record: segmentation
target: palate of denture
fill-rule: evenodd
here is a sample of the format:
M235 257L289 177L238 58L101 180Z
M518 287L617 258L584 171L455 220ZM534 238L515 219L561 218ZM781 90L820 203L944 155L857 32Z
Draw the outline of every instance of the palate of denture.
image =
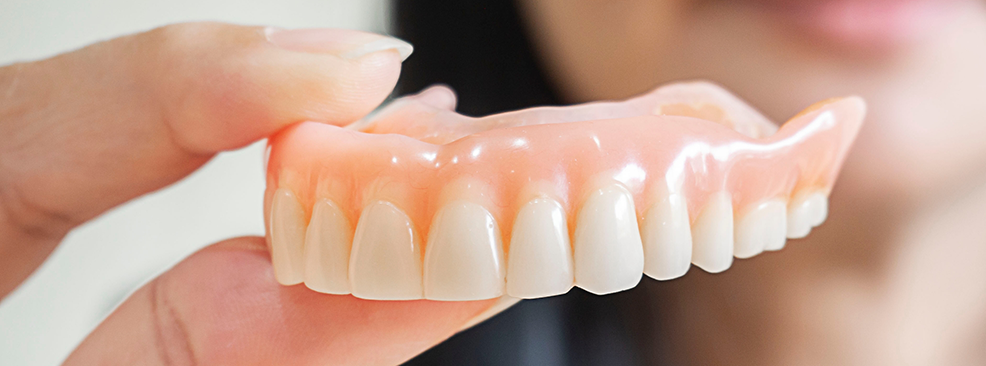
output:
M310 122L294 125L271 139L265 208L275 278L285 286L303 282L314 291L381 300L425 299L451 301L503 298L536 298L561 294L576 286L598 295L634 288L643 275L666 281L684 275L692 264L710 273L727 270L735 259L783 248L787 239L802 238L827 217L827 197L862 122L866 105L857 97L825 100L810 107L779 127L724 90L710 83L683 83L661 87L648 94L622 102L601 102L569 107L544 107L477 118L458 115L450 105L429 105L429 93L449 91L432 89L396 101L372 116L344 128Z

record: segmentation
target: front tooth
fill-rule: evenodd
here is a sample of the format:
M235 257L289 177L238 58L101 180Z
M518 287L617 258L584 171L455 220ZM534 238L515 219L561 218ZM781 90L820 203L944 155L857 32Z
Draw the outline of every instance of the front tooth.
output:
M278 188L272 198L270 219L271 241L271 256L276 280L283 285L293 285L303 282L304 278L303 263L303 249L305 234L304 212L297 198L290 190L283 188Z
M692 239L687 204L683 196L679 194L671 194L652 206L646 213L643 221L642 234L645 262L644 273L655 279L662 280L667 280L683 276L689 269L691 264L692 248Z
M306 286L315 291L332 294L350 294L348 271L352 238L352 230L349 221L338 207L331 200L323 199L315 203L305 239L304 252L305 264L304 269Z
M714 273L722 272L730 267L733 259L734 240L732 200L730 194L726 192L718 192L710 197L702 213L698 216L692 229L693 247L693 263L707 272Z
M636 216L633 199L629 191L619 185L612 185L593 192L580 209L574 236L575 284L589 292L600 295L624 290L634 287L640 280L644 264L643 249Z
M786 239L786 206L783 201L771 200L760 204L744 214L737 216L735 231L735 251L734 255L738 258L747 258L755 256L765 250L778 250L784 247Z
M562 206L554 200L547 198L537 198L528 203L520 209L513 225L508 262L506 289L509 296L521 298L535 298L563 294L571 289L574 279L571 249L565 212Z
M789 208L787 222L788 227L787 234L788 238L794 239L806 237L810 232L812 227L821 224L827 218L828 205L827 199L822 193L817 193L796 195Z
M381 300L407 300L423 298L420 246L420 241L408 216L393 204L385 201L377 201L364 208L357 225L355 232L349 266L349 279L353 295L359 298Z
M437 213L429 231L425 257L424 276L424 284L425 298L436 300L478 300L498 297L504 294L505 271L502 244L498 227L494 217L482 206L472 202L460 200L449 203Z

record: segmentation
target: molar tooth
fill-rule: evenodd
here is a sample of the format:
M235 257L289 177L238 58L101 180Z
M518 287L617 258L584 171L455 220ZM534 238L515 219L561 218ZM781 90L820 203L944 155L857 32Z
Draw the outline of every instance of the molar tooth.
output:
M784 202L776 200L771 200L760 204L738 217L735 224L735 258L747 258L755 256L765 250L777 250L784 247L787 227L786 218L786 206Z
M353 234L349 221L335 203L327 199L321 199L315 203L305 239L304 252L305 263L304 270L305 285L315 291L332 294L350 294L348 271Z
M572 288L574 279L571 249L565 211L559 203L549 198L536 198L523 206L518 213L513 225L509 252L506 288L509 296L521 298L535 298L564 294Z
M828 205L827 198L822 193L817 192L809 194L800 194L795 196L790 205L787 218L788 222L787 237L793 239L806 237L810 232L812 227L821 224L827 218Z
M809 221L812 226L819 226L826 220L828 213L828 200L826 196L820 192L816 192L808 197L806 201L808 201L808 206L811 208L809 212Z
M692 246L692 238L687 204L684 197L679 194L670 194L648 209L643 221L642 234L645 259L644 273L657 280L667 280L679 277L685 274L691 266Z
M632 195L624 187L614 184L593 192L582 206L579 212L574 237L575 282L579 287L598 295L621 291L634 287L640 280L644 265L643 249Z
M271 237L271 258L276 280L283 285L293 285L303 282L304 278L303 264L303 249L305 234L304 212L296 196L289 189L279 188L274 193L271 205L270 223Z
M404 300L421 299L423 294L420 247L420 240L408 216L396 206L386 201L375 201L364 208L356 227L349 265L349 279L353 295L359 298L381 300Z
M426 248L424 271L424 288L425 298L436 300L478 300L498 297L504 294L505 266L499 229L493 216L481 205L469 201L460 200L449 203L438 211L429 231L428 244Z
M707 272L714 273L722 272L730 267L733 259L734 240L732 200L729 192L718 192L711 196L702 212L697 218L692 228L693 248L693 263Z

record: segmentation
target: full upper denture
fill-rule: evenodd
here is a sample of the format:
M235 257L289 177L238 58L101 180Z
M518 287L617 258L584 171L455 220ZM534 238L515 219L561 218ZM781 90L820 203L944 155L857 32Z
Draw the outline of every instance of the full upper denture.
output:
M476 300L500 297L533 298L558 295L576 286L600 295L633 288L644 274L662 281L680 276L693 264L711 273L728 269L734 257L749 258L765 250L781 250L787 238L801 238L826 218L828 195L865 115L864 101L856 97L831 99L811 106L779 128L719 86L701 82L669 85L628 101L532 109L479 118L458 115L447 105L429 104L429 91L396 101L372 117L343 128L305 121L271 139L265 208L275 276L284 286L304 283L315 291L381 300Z

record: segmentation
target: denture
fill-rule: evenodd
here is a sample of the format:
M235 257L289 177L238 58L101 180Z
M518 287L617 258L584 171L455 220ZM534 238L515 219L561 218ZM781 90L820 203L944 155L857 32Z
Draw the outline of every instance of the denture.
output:
M274 275L283 286L303 283L314 291L380 300L423 299L457 301L497 298L537 298L567 293L574 285L597 295L632 289L645 275L661 281L683 276L692 264L712 274L729 269L734 259L783 248L787 239L803 237L826 219L828 195L863 120L866 105L858 96L820 101L779 127L719 86L700 82L668 85L627 101L593 103L569 107L543 107L477 118L454 113L454 93L440 86L396 101L366 119L342 128L308 121L292 126L270 140L265 208Z

